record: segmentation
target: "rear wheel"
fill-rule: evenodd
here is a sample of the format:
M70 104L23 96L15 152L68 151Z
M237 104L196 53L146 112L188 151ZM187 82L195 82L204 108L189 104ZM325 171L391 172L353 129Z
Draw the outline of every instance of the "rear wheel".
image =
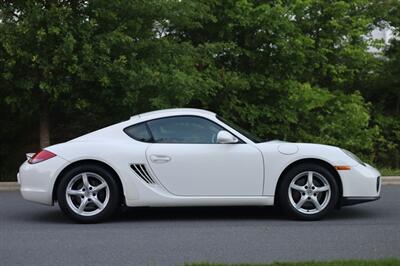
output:
M298 219L309 220L317 220L323 217L333 209L338 200L338 186L332 173L322 166L314 164L303 164L293 168L286 173L278 191L279 203L281 207L285 210L287 214Z
M87 165L79 166L70 170L61 177L62 178L57 189L57 195L59 206L63 212L73 219L79 222L89 223L101 221L111 216L116 210L121 202L119 201L120 195L119 186L115 180L115 176L107 170L97 165Z

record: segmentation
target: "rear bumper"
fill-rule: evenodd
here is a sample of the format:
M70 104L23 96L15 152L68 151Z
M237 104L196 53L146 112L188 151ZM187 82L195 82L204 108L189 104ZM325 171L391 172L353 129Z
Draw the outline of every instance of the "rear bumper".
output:
M380 198L380 196L375 196L377 197L343 197L340 202L340 206L347 206L354 205L367 202L379 200Z
M61 170L68 162L58 156L45 161L40 163L34 164L30 164L25 161L21 166L17 175L17 178L20 185L20 191L24 199L35 202L48 205L53 205L53 189L56 178Z

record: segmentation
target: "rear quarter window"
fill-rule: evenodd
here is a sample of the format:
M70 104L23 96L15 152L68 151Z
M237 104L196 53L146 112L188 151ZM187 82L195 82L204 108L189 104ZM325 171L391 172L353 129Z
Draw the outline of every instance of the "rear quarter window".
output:
M139 124L138 124L125 128L124 131L128 136L136 140L143 142L152 142L152 137L149 131L148 130L147 126L145 123L141 123Z

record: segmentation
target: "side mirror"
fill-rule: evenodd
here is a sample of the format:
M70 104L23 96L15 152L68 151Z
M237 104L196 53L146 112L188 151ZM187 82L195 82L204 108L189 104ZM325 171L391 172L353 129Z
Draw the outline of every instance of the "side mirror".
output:
M222 130L218 132L217 137L217 143L222 144L230 144L237 143L239 140L237 138L227 131L223 130Z

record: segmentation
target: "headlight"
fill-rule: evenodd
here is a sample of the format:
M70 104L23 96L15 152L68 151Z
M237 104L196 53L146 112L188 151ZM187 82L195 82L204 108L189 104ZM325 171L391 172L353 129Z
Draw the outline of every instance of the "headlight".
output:
M362 165L366 166L365 165L365 163L357 156L351 152L345 149L341 149L344 153L354 160L361 164Z

